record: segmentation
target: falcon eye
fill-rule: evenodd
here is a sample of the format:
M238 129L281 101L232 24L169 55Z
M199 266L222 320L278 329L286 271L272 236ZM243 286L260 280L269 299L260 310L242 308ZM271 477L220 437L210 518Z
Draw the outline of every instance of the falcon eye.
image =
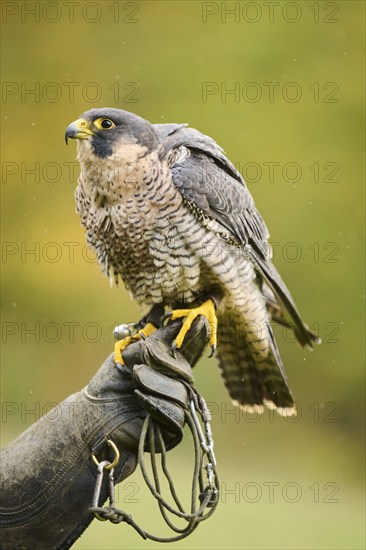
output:
M101 127L104 129L108 129L112 127L113 126L113 122L111 120L107 119L106 119L101 122Z
M94 124L98 129L109 130L115 127L115 123L110 119L101 117L101 118L96 119L94 122Z

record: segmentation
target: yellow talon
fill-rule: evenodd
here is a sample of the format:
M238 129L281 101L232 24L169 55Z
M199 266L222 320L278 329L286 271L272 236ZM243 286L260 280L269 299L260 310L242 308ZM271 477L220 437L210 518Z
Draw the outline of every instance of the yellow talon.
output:
M210 298L201 305L195 308L189 309L183 309L173 310L170 316L171 321L178 318L185 317L183 324L175 340L175 347L180 348L188 331L191 327L194 320L200 315L204 315L208 320L210 327L210 345L212 350L212 354L215 352L217 344L217 320L214 303Z
M122 357L122 353L131 343L135 342L140 338L135 338L138 336L137 334L132 336L128 336L119 341L115 342L114 349L114 362L124 364L123 358Z
M147 323L144 327L144 328L138 331L138 335L140 335L140 338L144 339L151 335L151 334L157 330L157 327L152 323Z
M122 353L129 345L138 341L146 338L155 331L157 330L156 326L151 323L147 323L144 328L140 330L135 334L128 336L116 342L114 346L114 362L117 363L124 364Z

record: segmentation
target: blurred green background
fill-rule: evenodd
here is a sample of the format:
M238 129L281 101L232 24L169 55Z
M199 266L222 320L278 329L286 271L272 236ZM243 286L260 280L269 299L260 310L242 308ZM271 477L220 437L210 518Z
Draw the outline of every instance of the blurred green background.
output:
M292 343L280 329L275 330L300 414L293 423L267 413L257 421L234 412L213 360L204 359L196 370L196 385L211 405L217 455L222 486L222 502L213 518L201 526L189 539L164 548L347 549L364 548L364 448L363 203L364 2L346 1L341 2L202 2L196 1L90 2L3 2L2 191L2 347L1 396L3 403L1 441L4 445L55 404L86 384L113 346L111 328L118 322L136 321L140 314L123 289L111 288L85 246L84 232L75 211L73 194L77 179L74 143L64 146L64 128L88 108L110 106L130 110L154 122L186 122L215 138L242 172L269 227L275 248L275 262L307 322L318 330L324 342L312 354ZM131 528L94 523L76 545L77 549L157 548L156 544L142 541ZM143 527L159 532L155 501L146 492L137 473L119 488L121 504ZM171 454L183 490L187 488L190 471L190 444L185 443Z

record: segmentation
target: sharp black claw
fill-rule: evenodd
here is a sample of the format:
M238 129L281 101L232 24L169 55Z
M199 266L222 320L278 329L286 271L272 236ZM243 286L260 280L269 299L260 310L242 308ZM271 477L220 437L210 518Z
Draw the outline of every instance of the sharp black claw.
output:
M172 344L170 350L171 348L171 352L174 359L176 359L176 353L175 353L177 349L177 343L175 339Z
M164 327L164 324L166 320L172 317L172 312L169 312L162 316L160 323L161 321L161 327Z
M125 368L123 364L117 361L114 361L115 366L117 369L118 370L123 374L125 374Z
M119 362L115 362L115 366L117 369L122 375L130 377L131 376L131 372L127 366Z
M215 355L217 346L215 345L214 344L211 348L211 354L207 357L211 358Z

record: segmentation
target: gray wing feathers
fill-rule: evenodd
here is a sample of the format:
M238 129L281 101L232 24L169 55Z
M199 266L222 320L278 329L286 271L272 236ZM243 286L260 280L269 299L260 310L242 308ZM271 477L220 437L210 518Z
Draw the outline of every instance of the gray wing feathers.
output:
M198 150L191 150L190 156L181 163L172 167L173 182L187 199L193 202L207 215L217 220L240 245L252 243L264 257L269 259L270 251L267 241L269 233L265 224L255 206L252 198L244 183L236 179L218 164L217 160Z
M168 158L172 151L180 147L186 147L191 154L172 166L172 179L174 184L185 198L190 201L206 215L218 221L221 225L239 245L244 247L258 274L258 285L262 285L264 280L268 283L280 305L286 310L294 323L295 334L302 345L311 345L317 338L302 321L291 295L271 261L271 249L268 241L269 233L265 223L255 206L253 199L240 174L225 155L221 147L211 138L194 129L179 125L154 125L161 140L159 154L161 158Z
M314 343L320 343L320 339L302 320L299 312L290 293L276 269L272 263L265 260L252 249L251 253L257 264L257 268L274 294L277 300L283 307L279 307L276 315L271 317L276 321L282 325L291 327L294 331L297 339L302 346L307 346L312 347ZM283 314L282 308L287 311L295 326L291 325ZM265 296L268 308L275 308L270 296Z

